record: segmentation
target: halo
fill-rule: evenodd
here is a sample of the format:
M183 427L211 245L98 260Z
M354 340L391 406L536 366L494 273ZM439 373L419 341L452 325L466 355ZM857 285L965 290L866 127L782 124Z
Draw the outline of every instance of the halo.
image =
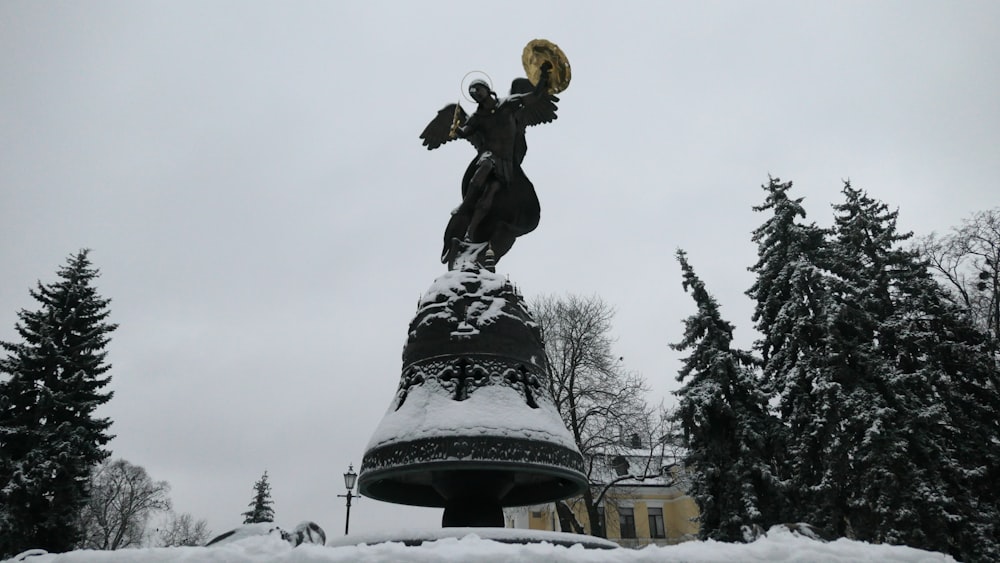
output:
M469 96L468 89L472 82L477 79L484 80L492 92L493 88L492 81L488 74L482 71L474 70L467 73L462 79L461 88L462 97L468 101L473 103L477 102Z

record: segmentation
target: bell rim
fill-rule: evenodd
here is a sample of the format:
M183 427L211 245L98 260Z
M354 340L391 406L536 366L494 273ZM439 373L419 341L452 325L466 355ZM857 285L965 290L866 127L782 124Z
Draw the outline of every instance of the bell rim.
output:
M358 479L359 492L365 496L388 502L411 505L445 507L445 500L433 492L431 481L435 474L461 478L461 474L483 471L508 472L518 484L518 492L500 502L504 506L521 506L555 501L582 493L589 484L583 472L583 459L577 450L548 442L519 438L492 436L477 436L457 437L451 436L393 442L372 448L364 455ZM413 460L404 454L415 452L429 453L430 459ZM516 458L498 460L497 451L516 452Z
M568 468L545 466L522 462L470 461L452 460L448 461L425 462L378 470L370 470L359 475L358 484L359 494L368 498L395 504L441 508L446 506L446 500L433 492L433 486L395 482L395 486L379 486L389 478L420 474L446 473L453 477L461 478L462 472L494 471L518 473L523 471L533 476L546 476L554 479L533 484L529 487L534 491L547 490L548 494L534 494L529 497L520 494L501 500L500 505L504 507L523 506L553 502L581 494L590 485L582 473Z

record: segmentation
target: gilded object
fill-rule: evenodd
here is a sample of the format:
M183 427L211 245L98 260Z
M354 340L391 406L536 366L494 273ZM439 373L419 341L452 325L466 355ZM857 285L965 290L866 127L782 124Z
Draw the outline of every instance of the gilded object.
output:
M548 94L556 94L566 90L571 80L571 70L567 57L557 45L545 39L536 39L531 41L524 47L522 57L523 68L532 84L537 84L541 75L541 67L544 62L549 62L552 66L549 78Z

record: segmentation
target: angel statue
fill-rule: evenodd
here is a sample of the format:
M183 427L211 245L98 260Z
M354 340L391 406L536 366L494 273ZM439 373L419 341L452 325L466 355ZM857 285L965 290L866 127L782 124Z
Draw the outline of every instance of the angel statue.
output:
M453 212L444 234L444 245L441 260L454 269L456 255L462 242L490 249L497 261L511 248L516 238L535 229L539 221L540 207L533 185L520 167L527 151L525 127L552 121L557 118L556 94L565 89L571 80L568 61L558 46L545 40L534 40L525 47L522 59L528 78L515 78L508 97L498 98L488 82L477 78L468 85L468 95L478 104L475 112L468 116L459 104L451 104L440 110L419 137L430 151L458 137L468 140L477 152L464 173L461 189L462 202Z

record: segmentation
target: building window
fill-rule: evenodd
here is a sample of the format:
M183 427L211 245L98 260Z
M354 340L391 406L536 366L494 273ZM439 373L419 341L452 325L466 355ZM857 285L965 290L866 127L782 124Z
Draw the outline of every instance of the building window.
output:
M662 507L650 507L647 509L648 513L649 525L650 533L652 538L665 538L665 532L663 511Z
M611 465L615 471L618 476L624 476L629 475L629 463L627 459L623 456L617 456L612 460Z
M619 507L619 522L621 539L632 539L636 538L634 511L633 507Z

